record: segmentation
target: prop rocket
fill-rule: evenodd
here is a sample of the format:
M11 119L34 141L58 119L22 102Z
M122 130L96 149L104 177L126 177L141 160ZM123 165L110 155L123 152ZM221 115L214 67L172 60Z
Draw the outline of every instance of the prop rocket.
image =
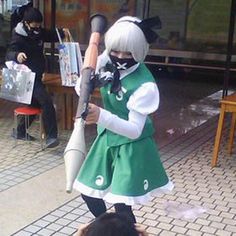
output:
M98 54L98 47L100 40L101 34L104 33L107 25L107 21L104 15L96 14L90 18L91 30L91 34L88 47L86 50L85 55L81 78L80 96L76 114L76 119L74 125L74 129L64 152L64 156L66 175L66 190L68 193L72 193L73 184L77 176L81 166L85 158L86 154L86 150L84 130L84 125L88 110L88 104L92 90L91 79L93 78L96 66Z

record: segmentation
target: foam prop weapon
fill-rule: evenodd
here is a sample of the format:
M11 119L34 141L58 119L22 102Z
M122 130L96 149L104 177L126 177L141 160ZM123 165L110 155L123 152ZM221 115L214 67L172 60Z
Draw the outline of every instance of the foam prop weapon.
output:
M98 53L98 48L100 37L105 31L107 24L107 20L105 16L99 14L95 14L90 18L91 30L91 34L88 47L86 50L85 55L83 67L81 74L80 96L76 114L76 117L74 125L74 129L64 152L64 156L66 175L66 190L68 193L72 193L73 184L78 174L80 168L85 158L86 154L86 149L84 131L84 125L88 110L88 104L93 88L91 80L94 76L97 61Z

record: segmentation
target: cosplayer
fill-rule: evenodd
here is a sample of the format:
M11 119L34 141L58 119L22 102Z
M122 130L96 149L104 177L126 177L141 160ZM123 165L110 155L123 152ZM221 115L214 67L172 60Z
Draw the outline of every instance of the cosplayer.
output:
M160 22L158 17L147 19L142 21L135 17L126 16L121 18L112 25L105 35L105 51L98 57L97 70L100 78L102 78L106 81L100 89L101 95L103 101L104 109L93 104L89 104L89 111L86 120L86 124L92 124L96 123L98 126L98 134L89 152L74 184L74 188L81 192L83 198L92 214L97 217L106 211L105 201L114 204L115 211L125 213L136 223L135 217L132 211L132 205L137 204L142 204L150 200L151 195L158 192L168 190L172 190L173 186L166 173L160 160L159 154L153 137L154 131L153 125L149 115L157 110L159 103L159 92L154 78L143 62L149 50L149 44L153 42L157 37L156 33L150 29Z

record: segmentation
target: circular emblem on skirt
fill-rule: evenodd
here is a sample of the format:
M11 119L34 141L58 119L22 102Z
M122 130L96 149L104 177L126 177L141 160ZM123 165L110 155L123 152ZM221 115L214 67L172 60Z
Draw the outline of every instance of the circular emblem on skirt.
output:
M144 180L144 190L146 191L148 189L149 185L148 180Z
M96 178L95 183L97 186L102 186L104 182L104 177L100 175L99 174Z

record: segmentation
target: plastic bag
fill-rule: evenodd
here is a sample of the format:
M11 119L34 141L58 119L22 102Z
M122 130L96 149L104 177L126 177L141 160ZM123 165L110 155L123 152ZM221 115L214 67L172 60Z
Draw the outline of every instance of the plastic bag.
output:
M0 97L4 99L12 101L26 104L30 104L31 103L34 84L35 78L35 73L31 71L28 67L22 64L17 64L16 62L12 61L7 61L6 64L8 68L3 68L2 73L2 82L0 90Z

